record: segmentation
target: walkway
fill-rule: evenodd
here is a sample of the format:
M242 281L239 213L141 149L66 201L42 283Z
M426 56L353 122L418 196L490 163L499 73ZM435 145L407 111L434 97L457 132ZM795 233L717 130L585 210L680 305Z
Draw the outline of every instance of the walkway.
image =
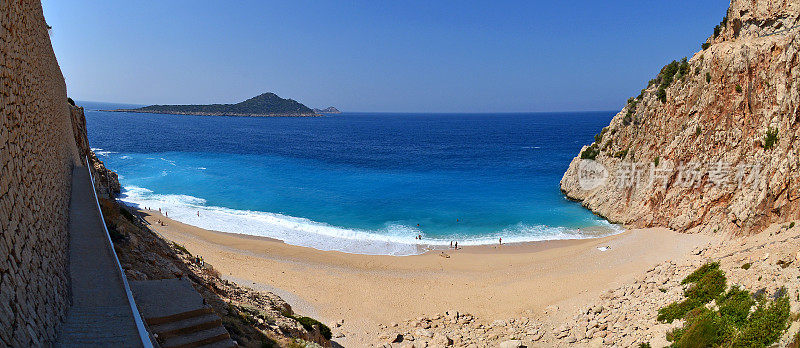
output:
M96 203L90 178L86 167L75 166L73 170L70 210L70 271L72 290L72 306L58 336L55 347L109 346L122 347L141 347L142 343L115 256L108 246L109 241Z

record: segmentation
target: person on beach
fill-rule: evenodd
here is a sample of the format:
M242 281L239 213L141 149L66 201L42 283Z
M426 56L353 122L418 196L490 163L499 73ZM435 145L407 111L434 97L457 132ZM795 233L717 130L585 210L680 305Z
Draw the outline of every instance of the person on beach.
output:
M450 247L452 250L453 246L453 241L451 241L450 243Z
M458 242L456 241L454 245L454 249L458 250Z
M198 210L197 214L198 218L200 216L200 212Z
M161 213L161 208L158 209L159 213Z
M502 238L499 238L499 245L502 245Z

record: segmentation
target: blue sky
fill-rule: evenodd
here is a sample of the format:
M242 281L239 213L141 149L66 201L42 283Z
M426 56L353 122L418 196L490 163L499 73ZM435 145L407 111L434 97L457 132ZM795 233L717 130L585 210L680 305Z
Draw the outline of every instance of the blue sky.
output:
M596 1L284 1L121 1L43 0L45 18L52 27L51 38L71 96L78 100L155 104L237 102L267 91L316 107L335 106L347 111L427 112L500 112L614 110L621 108L629 96L633 96L669 61L695 53L724 15L729 2L721 0L685 1Z

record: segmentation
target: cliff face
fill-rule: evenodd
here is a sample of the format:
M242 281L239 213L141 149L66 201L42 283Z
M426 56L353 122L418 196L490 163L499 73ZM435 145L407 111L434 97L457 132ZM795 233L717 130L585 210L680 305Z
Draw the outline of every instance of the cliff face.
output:
M612 221L636 227L665 226L681 231L729 231L739 234L753 233L771 223L800 217L800 162L797 139L800 134L800 65L797 60L800 44L800 0L778 1L732 1L726 17L701 50L686 61L669 65L644 89L639 97L633 98L597 137L594 144L585 147L571 163L561 182L561 189L569 198L581 201L584 206Z
M65 83L52 49L40 1L0 1L0 233L0 335L0 346L40 346L52 341L69 305L68 229L71 176L72 166L82 161L74 136Z
M121 186L118 180L118 175L114 172L106 168L102 162L91 149L88 142L88 138L85 115L83 107L70 106L70 112L73 128L73 132L78 149L81 156L88 156L89 163L95 182L95 189L99 196L105 198L112 198L121 192Z

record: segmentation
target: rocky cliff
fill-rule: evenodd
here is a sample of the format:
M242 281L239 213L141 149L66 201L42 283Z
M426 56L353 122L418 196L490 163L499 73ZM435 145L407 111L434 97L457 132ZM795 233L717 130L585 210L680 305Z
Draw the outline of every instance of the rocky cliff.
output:
M800 0L760 1L732 1L726 15L700 50L688 59L676 61L664 67L639 95L630 99L627 104L595 138L595 143L585 147L571 163L561 182L561 189L568 196L611 221L637 227L664 226L681 231L728 231L740 234L755 233L772 222L797 219L800 215L800 159L798 152L800 129L800 66L798 59L800 40Z

